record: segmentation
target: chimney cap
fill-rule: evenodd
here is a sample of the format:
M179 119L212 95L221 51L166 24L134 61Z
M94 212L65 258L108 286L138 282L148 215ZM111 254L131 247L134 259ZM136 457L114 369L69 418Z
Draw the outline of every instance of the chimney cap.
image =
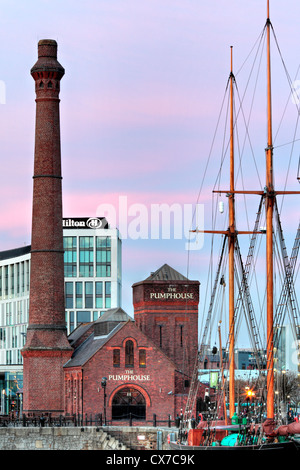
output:
M39 40L38 45L38 46L43 45L56 45L57 47L57 42L55 40L49 39L41 39L43 40Z
M39 75L42 71L47 73L52 72L56 72L56 78L60 80L64 74L65 70L57 60L57 41L50 39L42 39L38 41L38 60L32 68L30 72L34 79L40 78Z
M55 40L49 39L43 39L38 42L38 57L52 57L56 59L57 57L57 43Z

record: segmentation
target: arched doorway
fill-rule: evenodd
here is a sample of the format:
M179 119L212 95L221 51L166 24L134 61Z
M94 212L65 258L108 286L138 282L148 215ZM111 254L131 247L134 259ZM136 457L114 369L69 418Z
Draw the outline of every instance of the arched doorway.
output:
M132 418L136 420L138 419L142 420L146 419L146 402L145 398L142 393L138 390L132 387L124 387L117 391L113 398L112 403L112 420L126 420L130 418L130 413Z

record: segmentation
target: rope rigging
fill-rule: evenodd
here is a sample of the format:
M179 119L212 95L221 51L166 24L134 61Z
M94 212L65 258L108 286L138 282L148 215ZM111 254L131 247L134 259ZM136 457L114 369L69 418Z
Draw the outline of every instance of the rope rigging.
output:
M245 319L258 369L262 370L265 366L264 348L260 333L260 327L250 293L251 281L255 279L257 291L257 301L262 318L264 303L260 301L260 296L258 292L262 290L257 279L255 267L258 255L255 262L256 235L262 218L262 211L265 194L261 198L253 230L253 235L250 237L247 258L244 266L240 245L236 236L236 244L235 277L238 288L238 294L235 300L235 322L237 334L241 326L242 319ZM213 278L214 248L214 235L211 236L212 241L204 307L204 312L209 301L208 310L206 318L202 317L203 323L199 337L199 349L195 362L194 373L192 379L184 415L185 422L190 418L195 406L199 384L198 376L199 366L203 359L208 346L208 341L213 322L217 318L219 325L221 321L219 313L224 309L224 300L225 284L218 290L226 265L225 247L228 238L226 235L222 238L216 273ZM283 236L280 218L284 197L282 199L280 212L275 198L275 211L276 225L278 241L274 244L278 261L279 280L282 285L274 317L276 327L282 326L288 310L290 319L296 338L300 339L300 316L296 293L293 282L295 278L297 258L300 244L300 222L293 248L289 259ZM241 72L258 42L254 60L244 93L240 95L238 88L234 79L235 90L239 99L239 105L235 113L234 129L237 136L239 155L239 165L235 180L240 178L244 189L244 175L242 169L242 163L245 153L246 140L248 142L260 189L264 187L262 183L253 145L250 138L250 124L253 112L254 99L256 94L259 74L261 69L263 49L267 24L238 72ZM227 118L226 117L221 151L220 164L213 187L215 193L220 191L222 175L229 147L226 137ZM197 200L199 202L210 163L219 125L225 106L229 83L228 80L212 143L204 170L201 184ZM255 65L258 61L258 65L249 113L247 117L244 112L244 104L251 78L254 74ZM289 157L284 185L286 189L295 143L300 139L296 139L300 110L297 103L297 119L291 143L291 151ZM218 222L217 215L218 198L212 201L212 231L216 228ZM272 31L287 78L290 89L293 89L292 81L287 70L272 26ZM237 123L240 115L246 130L243 139L239 139ZM280 328L275 328L274 345L278 345ZM245 194L244 201L245 209L242 215L246 217L249 228L249 220ZM296 177L300 183L300 155ZM286 106L275 136L278 136ZM278 148L286 144L282 144L272 148ZM226 115L228 117L228 101ZM227 222L223 220L224 226Z

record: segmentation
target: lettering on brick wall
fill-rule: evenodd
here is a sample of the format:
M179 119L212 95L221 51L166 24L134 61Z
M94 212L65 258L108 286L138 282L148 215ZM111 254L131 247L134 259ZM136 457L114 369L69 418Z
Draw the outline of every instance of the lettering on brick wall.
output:
M177 293L169 292L161 293L163 292L156 293L158 292L154 292L150 293L150 299L181 299L186 300L190 299L190 300L194 298L193 295L193 293Z
M150 375L145 375L133 374L133 371L129 370L127 370L126 369L125 374L115 375L110 375L108 376L108 380L123 381L150 381Z
M161 290L155 289L154 290L147 293L149 300L195 300L195 296L194 292L183 292L181 291L185 289L178 289L178 286L173 285L169 285L169 286L165 288L163 292Z

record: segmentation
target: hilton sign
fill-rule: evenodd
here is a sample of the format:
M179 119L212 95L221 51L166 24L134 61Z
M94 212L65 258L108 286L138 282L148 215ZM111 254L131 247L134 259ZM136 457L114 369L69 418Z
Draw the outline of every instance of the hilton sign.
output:
M105 217L93 217L89 218L63 218L62 224L64 229L107 229L108 227L108 223Z

